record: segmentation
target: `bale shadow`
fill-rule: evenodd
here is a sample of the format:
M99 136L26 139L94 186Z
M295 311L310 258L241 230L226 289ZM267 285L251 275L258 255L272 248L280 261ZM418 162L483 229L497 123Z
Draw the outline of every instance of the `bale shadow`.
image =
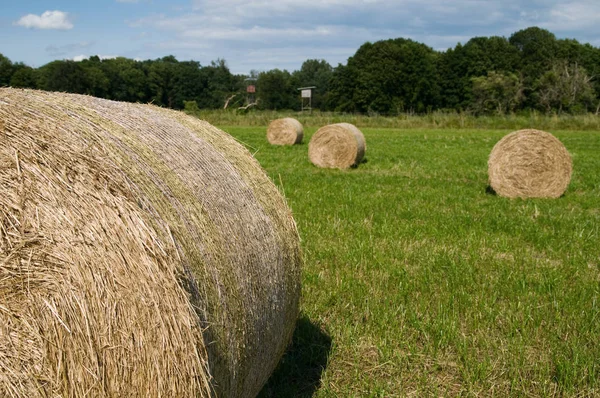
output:
M485 190L486 194L494 196L497 196L497 194L493 188L489 185L488 185Z
M361 161L350 166L350 168L354 169L358 168L360 164L363 164L368 162L368 160L365 156L365 158L361 159Z
M291 397L300 397L305 398L312 397L320 386L321 374L326 367L329 353L331 349L331 338L317 325L310 321L309 317L303 316L297 321L291 344L272 375L258 396L260 398Z

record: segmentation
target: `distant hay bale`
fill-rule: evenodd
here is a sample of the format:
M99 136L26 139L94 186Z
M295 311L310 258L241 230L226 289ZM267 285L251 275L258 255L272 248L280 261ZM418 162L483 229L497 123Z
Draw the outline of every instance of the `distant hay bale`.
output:
M366 148L365 138L360 130L353 125L348 123L339 123L325 126L320 128L312 137L309 143L308 153L310 161L318 167L327 168L334 168L345 169L359 164L364 156Z
M250 154L228 135L209 124L177 112L149 105L122 103L78 95L0 88L0 397L197 397L202 396L255 397L272 373L291 338L298 313L300 286L300 249L296 227L284 199Z
M274 145L292 145L301 143L303 138L303 126L299 121L293 118L282 118L271 121L267 129L267 138L269 142Z
M530 129L526 129L513 132L502 138L492 149L488 162L489 184L498 195L513 198L556 198L561 196L569 186L572 170L572 161L570 155L562 143L551 134L546 132Z

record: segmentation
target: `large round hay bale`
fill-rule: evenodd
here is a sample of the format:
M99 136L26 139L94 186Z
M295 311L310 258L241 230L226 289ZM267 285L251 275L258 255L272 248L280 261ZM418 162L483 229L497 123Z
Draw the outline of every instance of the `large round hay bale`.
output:
M516 197L525 198L556 198L561 196L569 186L572 170L572 161L570 155L562 143L550 133L532 129L526 129L513 132L505 136L494 146L489 157L488 166L489 184L498 195L512 198Z
M301 143L303 138L303 126L299 121L293 118L281 118L272 121L267 128L267 136L268 142L274 145L292 145Z
M149 105L121 103L78 95L0 88L0 396L41 397L142 397L255 396L272 373L292 336L298 312L300 285L300 249L295 224L282 196L249 153L231 137L207 123L180 113Z
M318 167L327 168L334 168L345 169L359 164L365 153L366 145L364 136L360 130L353 125L348 123L338 123L321 127L310 139L308 152L310 161Z

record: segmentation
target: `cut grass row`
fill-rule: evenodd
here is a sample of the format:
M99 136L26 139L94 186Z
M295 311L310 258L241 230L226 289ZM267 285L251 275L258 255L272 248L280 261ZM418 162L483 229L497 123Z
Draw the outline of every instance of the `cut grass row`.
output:
M487 158L494 144L510 130L407 130L363 128L367 143L366 163L347 171L317 169L307 159L307 144L287 148L268 145L264 127L227 127L223 128L246 145L285 193L299 227L304 253L302 316L292 346L261 396L455 396L459 395L486 396L589 396L600 393L600 254L598 243L600 224L600 133L591 131L552 131L565 145L573 157L574 173L567 194L556 200L510 200L487 193ZM316 128L305 129L306 144Z

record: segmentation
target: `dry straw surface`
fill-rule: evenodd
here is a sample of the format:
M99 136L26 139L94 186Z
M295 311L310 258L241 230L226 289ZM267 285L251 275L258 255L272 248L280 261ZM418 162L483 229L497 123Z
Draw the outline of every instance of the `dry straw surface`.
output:
M365 139L361 131L353 125L348 123L338 123L325 126L319 129L312 137L309 143L309 158L312 163L319 167L326 168L334 168L345 169L359 164L365 154L366 146Z
M249 153L229 136L209 124L176 112L148 105L121 103L78 95L1 88L0 93L0 397L193 397L214 395L230 397L255 396L271 374L291 338L297 316L300 287L300 251L296 227L283 198Z
M303 139L303 126L299 121L293 118L282 118L271 121L268 126L267 131L267 136L268 142L274 145L292 145L301 143Z
M526 129L513 132L502 138L492 149L488 162L488 172L490 185L498 195L513 198L556 198L561 196L569 186L572 170L572 161L570 155L562 143L550 133L532 129Z

